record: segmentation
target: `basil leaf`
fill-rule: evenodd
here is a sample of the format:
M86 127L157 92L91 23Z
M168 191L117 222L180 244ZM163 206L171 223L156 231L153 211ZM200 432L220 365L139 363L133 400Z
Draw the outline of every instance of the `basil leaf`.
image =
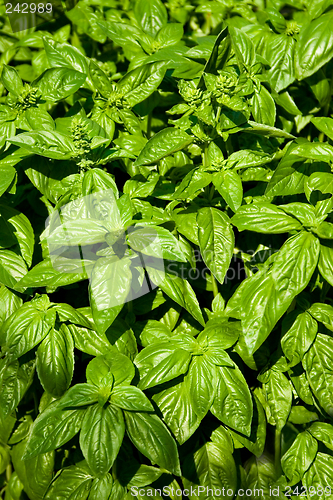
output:
M211 411L219 420L233 429L249 436L251 431L251 425L253 413L253 406L250 392L246 382L241 372L235 364L233 367L217 367L218 378L219 380L215 398L211 407Z
M80 72L73 69L65 68L52 68L46 70L42 75L35 80L32 85L40 91L44 99L52 102L61 100L65 98L69 95L77 91L84 83L86 79L86 74Z
M68 388L72 380L74 369L74 343L70 332L64 324L59 329L55 328L51 329L40 345L37 350L37 371L41 384L48 393L55 397L61 396Z
M124 436L125 430L124 420L120 409L109 405L106 408L96 404L87 409L84 416L80 433L80 447L85 458L91 470L98 476L102 475L109 471L117 456Z
M134 164L136 166L153 164L166 157L184 148L193 142L193 138L186 133L179 129L171 128L166 128L157 133L149 140L140 153Z
M153 465L156 464L178 476L181 476L177 447L170 433L167 428L156 415L151 415L146 413L132 412L124 411L126 430L132 442L143 455L150 459Z
M301 80L313 74L327 62L330 60L333 54L333 37L329 27L333 18L332 12L328 12L303 27L300 32L298 44L297 44L295 53L296 73L297 78Z
M56 401L48 406L43 412L39 414L31 427L23 459L28 459L49 451L57 449L67 442L78 433L81 427L83 418L86 410L74 409L64 410L59 408ZM45 442L45 431L48 435L48 440Z
M204 261L216 278L222 285L233 254L234 242L234 234L227 216L222 212L213 208L203 208L198 211L197 219L198 227L198 237L200 249Z

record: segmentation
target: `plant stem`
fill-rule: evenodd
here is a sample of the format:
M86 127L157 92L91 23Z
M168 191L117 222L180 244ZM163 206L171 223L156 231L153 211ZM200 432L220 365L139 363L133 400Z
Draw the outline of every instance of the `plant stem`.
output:
M6 468L6 479L8 483L12 474L12 467L10 463Z
M231 139L229 136L226 142L226 148L228 156L229 156L234 152L232 144Z
M281 431L276 428L275 431L275 467L277 475L277 477L280 477L281 473Z
M218 106L216 115L215 119L216 123L217 124L219 120L221 112L221 108L222 110L221 106Z
M324 142L325 138L325 136L324 132L321 132L318 137L319 142Z
M147 136L148 140L150 139L151 135L151 131L152 117L152 113L149 113L147 119Z
M218 287L217 282L212 272L210 273L211 275L212 286L214 298L218 295L219 291L218 292Z
M202 161L203 167L207 167L208 165L207 148L207 143L204 143L203 147L202 148Z

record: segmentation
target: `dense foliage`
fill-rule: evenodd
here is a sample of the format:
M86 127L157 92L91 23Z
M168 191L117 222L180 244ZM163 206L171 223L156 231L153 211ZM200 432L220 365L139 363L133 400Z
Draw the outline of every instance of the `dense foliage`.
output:
M329 0L132 0L80 0L56 20L25 32L12 33L3 5L0 9L1 93L0 116L0 489L3 500L114 500L158 498L177 499L238 498L333 498L333 278L333 125L331 101L333 81L333 2ZM137 288L148 276L152 285L145 295Z

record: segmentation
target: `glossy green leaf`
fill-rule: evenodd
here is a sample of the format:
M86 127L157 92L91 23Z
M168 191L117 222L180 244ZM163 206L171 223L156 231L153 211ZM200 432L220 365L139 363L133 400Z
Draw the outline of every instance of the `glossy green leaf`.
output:
M98 476L102 475L108 472L117 456L124 436L125 430L124 421L121 410L111 405L104 407L97 405L93 405L88 408L83 419L80 434L80 447L85 458L91 470Z
M234 242L234 234L228 217L222 212L213 208L203 208L198 211L197 219L198 227L198 237L200 249L203 259L206 264L220 283L222 284L229 266L233 254Z
M185 488L195 490L196 494L191 496L196 500L202 500L207 497L207 491L211 490L216 491L229 491L231 497L236 492L237 486L237 475L235 463L231 453L220 444L208 442L201 446L198 450L191 454L185 459L184 466L184 484ZM198 481L203 490L199 491L198 486Z
M38 79L33 82L33 84L41 93L44 99L52 102L60 100L77 91L84 83L86 79L86 74L80 72L73 69L65 68L52 68L46 70Z
M218 379L219 380L215 398L211 407L211 412L223 423L229 426L233 429L247 435L250 435L253 412L253 406L250 392L246 382L239 368L235 365L234 367L217 367Z
M180 477L181 474L177 448L176 444L167 428L157 416L146 413L132 412L125 411L126 432L133 443L143 455L150 459L153 465L156 464Z
M333 54L333 36L330 28L333 18L332 12L328 12L310 23L305 25L300 32L299 39L295 53L296 59L296 74L298 79L303 79L311 75L320 68L328 61L330 60Z
M41 383L44 389L54 397L59 397L67 390L72 380L74 369L74 343L70 332L64 324L59 329L55 328L51 329L40 345L37 350L37 372Z
M331 416L333 413L333 405L331 389L331 369L333 356L333 352L331 344L331 337L320 333L318 333L314 343L304 357L302 362L307 374L307 375L311 388L323 409Z
M85 413L85 409L72 409L64 410L59 408L56 401L38 415L31 428L23 459L28 459L58 448L68 441L78 433L81 427L83 418ZM49 437L45 441L45 436Z
M265 203L242 206L232 218L231 221L240 231L247 230L266 233L266 232L273 233L281 233L302 228L301 224L295 219L287 215L276 206L266 203Z
M166 128L157 133L149 140L140 153L135 163L136 166L153 164L166 157L184 148L193 142L193 138L186 133L179 129L173 128Z
M305 312L301 313L294 317L294 321L281 339L281 346L284 353L290 362L290 365L293 366L299 363L312 344L316 336L318 329L317 323L306 310ZM287 316L286 321L290 324Z

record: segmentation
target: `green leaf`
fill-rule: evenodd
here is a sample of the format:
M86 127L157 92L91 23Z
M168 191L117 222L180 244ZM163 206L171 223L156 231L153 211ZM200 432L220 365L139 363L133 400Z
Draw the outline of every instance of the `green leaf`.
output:
M292 301L308 284L317 265L319 250L319 241L310 232L302 231L287 240L278 253L270 270L264 269L244 280L228 303L226 313L235 318L241 319L245 341L250 353L254 353L267 337L281 316L286 312Z
M102 498L110 498L111 492L113 489L113 479L111 475L112 474L106 474L106 475L100 478L95 478L92 484L92 485L89 496L89 500L98 500Z
M131 382L135 374L135 369L133 364L129 358L121 353L115 348L111 346L108 353L94 358L94 359L89 362L86 372L87 382L98 387L102 385L103 379L111 372L114 377L114 385L116 386L122 384L129 385Z
M136 166L147 165L156 163L163 158L183 149L193 142L193 138L186 133L179 129L173 128L164 128L164 129L156 133L147 143L142 150L134 164Z
M132 25L128 23L124 23L108 21L107 23L97 22L98 25L102 32L106 35L116 44L123 47L129 46L133 50L134 48L137 52L140 48L139 41L144 38L144 34L142 30L137 27Z
M241 130L246 133L255 134L261 136L275 137L278 138L293 139L296 137L288 132L278 128L271 126L254 122L250 120L246 124L240 126Z
M332 118L324 117L315 117L311 119L311 121L319 131L323 132L326 136L332 140L333 140L333 130L332 126L333 124L333 120Z
M250 391L244 377L238 367L235 364L234 367L217 367L218 379L219 380L215 398L211 407L211 411L221 422L235 430L249 436L251 431L251 425L253 413L253 405Z
M271 233L275 234L284 233L293 230L298 229L298 230L302 229L302 224L294 218L287 215L280 209L274 205L266 203L261 203L259 204L253 204L244 206L239 209L236 214L232 217L231 221L240 231L247 230L264 233Z
M0 417L2 421L9 416L15 409L20 402L32 382L35 368L35 361L30 361L20 364L17 360L9 363L3 358L0 363Z
M209 359L209 356L194 356L192 361L190 364L188 372L184 380L184 384L186 385L191 404L196 415L201 420L205 417L211 406L215 397L218 383L218 370Z
M132 274L130 269L131 261L127 256L121 259L115 256L115 258L100 258L94 266L90 279L89 292L94 321L99 332L103 334L113 322L126 302L131 289Z
M256 88L254 95L252 99L252 113L255 121L269 126L274 127L276 116L276 109L274 100L271 95L263 85L261 85L258 91Z
M138 0L135 4L134 14L142 29L151 36L155 37L159 30L166 24L168 20L167 11L163 3L159 0L150 0L148 3L144 0Z
M128 234L128 241L131 248L145 255L154 257L183 262L187 260L178 240L173 235L170 231L160 226L151 225L144 227L136 225L134 230Z
M10 250L0 250L0 283L9 287L10 288L14 288L17 282L20 281L27 272L27 268L25 263L22 257L18 255L14 252Z
M300 313L297 311L297 316L293 315L294 322L291 325L288 316L286 318L286 323L290 326L289 330L286 324L284 331L287 330L281 340L281 346L284 353L290 362L290 366L294 366L299 363L312 344L316 336L318 329L317 323L307 311Z
M198 231L198 237L201 254L205 263L214 275L218 281L222 284L231 261L234 247L234 234L228 217L222 212L214 208L203 208L198 211L197 217Z
M330 162L332 160L333 152L333 147L328 144L324 143L317 143L303 142L294 147L291 154L306 158L318 161Z
M184 28L182 24L178 23L168 23L163 26L159 31L156 36L156 40L160 45L161 47L165 47L176 44L182 39L184 32Z
M290 383L286 376L281 372L273 369L269 371L268 380L264 385L264 389L270 414L278 430L281 430L285 425L291 410L292 400L292 388Z
M191 453L185 458L184 465L184 477L183 479L185 488L195 490L198 494L194 496L195 500L204 500L207 496L207 491L229 491L231 499L235 493L237 488L237 469L232 455L229 450L222 445L217 443L207 442L196 451ZM198 482L202 489L199 493L198 489Z
M127 386L122 385L113 389L110 401L112 405L114 405L122 409L130 411L154 411L153 407L149 400L140 389L134 386Z
M31 427L27 444L23 459L28 459L55 449L60 447L74 437L79 431L81 427L83 419L86 409L70 409L66 410L60 409L56 401L48 406L43 412L39 414ZM49 438L45 441L45 435Z
M89 74L92 81L98 91L100 92L103 97L107 97L112 91L112 85L108 78L102 69L96 64L91 60L89 63Z
M16 171L12 166L0 165L0 196L2 196L12 184L14 179L16 175Z
M239 322L228 322L226 318L214 317L207 322L204 330L198 335L197 340L200 345L208 350L204 351L210 354L217 353L222 349L227 349L233 346L237 341L241 332L241 326Z
M119 89L126 91L126 100L132 107L146 99L158 88L164 77L167 68L164 62L157 62L146 64L127 73L118 83Z
M21 307L23 302L22 298L18 294L18 293L13 291L6 287L3 284L0 288L0 343L2 342L2 338L6 336L6 332L1 329L3 324L6 319L12 315L15 311Z
M319 441L323 442L328 449L333 450L333 427L331 424L323 422L314 422L310 427L309 429L308 429L312 436L313 436Z
M18 96L22 93L23 89L23 83L17 72L15 68L5 65L3 65L1 76L2 83L4 86L8 91L16 96Z
M245 32L235 27L229 27L229 29L233 46L237 59L240 68L244 67L248 72L255 61L255 49L252 40L247 36Z
M147 265L147 269L149 276L153 282L162 289L164 293L168 295L173 300L187 310L201 325L205 324L199 304L194 291L188 281L180 277L172 274L167 269L163 272Z
M22 255L26 262L28 266L31 266L32 261L32 257L34 249L34 232L30 222L28 218L22 213L10 207L4 205L0 205L0 221L5 220L8 230L11 231L17 242L19 246Z
M39 311L30 304L26 303L11 316L5 322L2 327L2 332L6 332L6 347L8 352L12 359L17 359L23 355L41 342L50 330L51 326L44 321L44 314Z
M52 102L61 100L76 92L85 82L86 78L86 74L80 72L73 69L65 68L52 68L47 70L31 84L40 91L44 99Z
M89 405L97 402L98 398L98 391L95 385L81 383L83 384L77 384L71 387L61 398L58 402L58 408L63 409L73 407L80 407Z
M333 285L333 249L331 245L321 244L320 247L320 254L319 258L318 267L320 273L332 287Z
M270 65L269 71L267 72L271 86L275 89L276 92L280 92L285 89L295 81L295 74L294 63L296 42L294 38L281 34L275 34L271 33L271 35L267 40L267 46L266 57Z
M136 448L154 464L156 464L178 476L181 475L178 453L176 444L167 428L157 416L146 413L132 412L124 411L126 427L126 431Z
M208 173L203 170L197 169L193 169L186 175L177 188L173 195L173 199L180 199L193 198L201 191L207 186L208 186L214 177Z
M191 354L187 351L178 347L171 340L170 342L151 344L140 352L135 359L135 363L139 370L141 378L139 385L140 389L146 389L173 379L186 372L191 359Z
M326 454L318 451L316 458L314 462L310 468L305 474L302 481L308 491L312 491L314 493L311 497L315 500L319 500L321 498L329 499L331 495L331 487L333 479L333 460L332 456ZM324 497L321 494L322 490L324 493ZM313 487L314 489L310 488Z
M333 308L331 305L322 303L315 303L311 305L311 306L308 310L312 317L314 318L325 325L325 327L332 331L333 331Z
M24 491L33 500L40 500L43 498L49 484L53 477L54 465L54 452L49 452L26 460L22 460L22 456L26 445L26 440L24 440L14 446L11 453L13 464L18 475L24 486Z
M37 370L38 376L43 387L48 393L57 398L63 394L68 388L72 380L74 369L74 343L71 334L66 325L61 325L59 329L55 328L51 329L40 345L37 350Z
M80 463L80 464L61 469L56 476L55 476L50 484L45 497L45 500L87 500L92 484L94 477L85 463Z
M196 413L189 391L189 385L185 382L188 375L185 375L184 380L176 383L154 395L153 399L161 411L163 416L163 420L172 432L180 445L186 442L199 426L201 422Z
M74 46L70 45L66 43L60 43L56 41L51 38L44 38L43 42L47 58L51 67L63 67L73 69L86 75L88 74L88 62L87 58L83 55L81 51Z
M85 458L90 468L96 476L101 476L109 471L117 456L124 437L125 428L122 410L110 405L103 407L97 404L88 408L83 419L80 435L80 447Z
M237 432L232 429L228 429L229 432L233 437L236 440L248 449L252 453L257 457L260 457L263 453L266 441L266 418L264 410L262 405L258 399L254 394L253 400L254 404L253 411L253 416L251 428L251 432L250 436L245 436L243 432L241 433Z
M295 59L296 75L299 80L301 80L313 74L332 58L333 54L333 36L332 31L330 28L333 18L333 13L330 11L309 23L304 25L300 32L298 43L296 44Z
M49 130L51 131L55 129L55 123L49 113L39 108L28 108L25 113L25 117L29 126L33 130Z
M8 139L9 142L30 152L31 153L47 157L53 159L69 159L74 156L75 150L73 142L65 135L55 131L32 131L17 135L13 138Z
M328 173L324 172L315 172L310 175L305 184L305 193L309 202L311 200L313 191L317 190L324 194L330 193L333 194L333 174Z
M230 170L226 170L226 171L215 174L212 179L213 183L217 190L224 199L231 209L235 212L239 209L242 203L243 195L243 191L242 182L240 177L236 171Z
M333 416L333 400L331 388L333 382L331 369L333 361L333 351L330 336L318 333L315 341L308 351L305 355L302 362L307 374L307 377L313 392L321 406L329 416Z

